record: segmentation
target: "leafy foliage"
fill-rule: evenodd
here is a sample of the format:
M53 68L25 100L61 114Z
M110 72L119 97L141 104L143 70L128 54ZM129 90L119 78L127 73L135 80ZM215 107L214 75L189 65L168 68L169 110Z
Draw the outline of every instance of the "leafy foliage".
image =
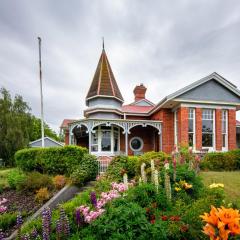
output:
M87 182L87 181L95 179L97 174L98 165L95 156L89 154L85 154L83 157L83 158L79 165L75 166L73 171L71 175L71 179L73 182L74 183L78 185L83 185L83 183Z
M64 187L66 183L66 178L62 175L58 175L54 177L53 180L54 187L57 189L60 189Z
M53 187L53 183L51 177L47 176L49 175L38 173L40 172L30 172L32 173L28 173L24 181L19 184L19 188L22 190L24 190L34 192L39 189L45 187L49 188L47 189L52 189Z
M44 188L40 188L40 189L36 191L35 200L40 203L42 203L46 201L50 198L50 195L48 190L45 186Z
M146 165L145 169L148 176L150 174L151 170L151 160L154 160L155 166L155 168L159 170L162 169L165 160L169 160L170 158L171 157L167 154L163 152L152 152L154 151L145 153L139 157L139 161L137 163L137 168L136 170L138 175L140 175L141 171L141 167L142 163L145 163Z
M26 182L26 175L21 171L17 169L13 169L15 170L10 171L7 178L9 186L11 189L15 189L20 190L21 186Z
M29 142L37 139L41 137L41 121L30 113L30 107L19 94L12 98L9 92L5 88L1 88L0 91L0 147L0 156L4 161L4 165L14 165L14 153L18 150L28 146ZM45 123L44 127L45 129L45 135L53 138L59 141L57 134Z
M204 158L200 165L202 169L212 170L217 171L230 171L240 169L240 150L231 150L233 151L223 152L219 152L207 153Z
M96 239L147 239L150 226L149 222L147 220L144 209L143 209L137 204L132 202L128 203L124 204L117 207L109 208L107 213L95 221L87 228L83 232L84 236L87 236L86 233L92 233L88 236L92 236ZM87 239L86 237L82 239Z
M116 156L111 162L107 170L107 175L111 178L116 181L121 181L122 179L123 173L127 173L129 178L133 178L135 176L135 172L136 166L138 159L138 157L134 156Z
M15 155L16 164L20 168L25 171L37 171L52 174L65 174L69 175L72 171L74 169L80 164L84 163L83 158L86 153L87 153L87 149L85 148L74 146L66 146L59 148L60 147L42 148L35 148L19 150Z

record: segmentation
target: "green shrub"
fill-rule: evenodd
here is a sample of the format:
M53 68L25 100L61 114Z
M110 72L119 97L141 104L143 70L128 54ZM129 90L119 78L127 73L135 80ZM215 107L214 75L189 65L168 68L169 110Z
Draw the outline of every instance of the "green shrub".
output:
M125 239L148 239L148 235L150 227L150 225L147 219L145 214L145 210L141 208L138 204L132 202L124 204L118 207L109 208L107 212L100 217L94 221L86 228L82 232L79 236L80 239L92 239Z
M237 170L238 168L239 161L240 157L240 151L238 150L233 150L235 151L223 152L216 152L208 153L205 155L203 160L200 165L202 169L212 170L217 171L226 171Z
M75 166L73 171L71 175L71 178L72 182L78 185L82 185L86 182L92 180L93 180L96 178L98 166L95 156L89 154L85 154L81 162L80 161L80 165Z
M188 164L183 164L179 165L179 163L176 168L176 182L182 181L186 181L187 183L192 185L192 187L189 192L192 198L197 198L201 192L203 188L204 185L203 185L201 177L198 175L197 175L195 171L191 170L188 169ZM171 166L169 170L170 178L172 185L174 182L173 178L174 172L172 166ZM161 172L162 184L164 184L164 174L165 170L163 169ZM173 191L175 190L173 189L172 189Z
M136 165L138 161L138 157L134 156L118 156L114 158L109 165L108 169L107 170L107 175L112 179L116 181L122 181L124 171L125 172L129 175L128 176L130 179L134 177L136 173L135 171L136 169Z
M44 173L55 174L65 174L69 175L75 167L81 163L83 159L83 156L87 153L87 149L82 147L74 146L67 146L59 148L60 147L38 148L30 148L17 151L15 155L15 160L18 167L25 171L36 171Z
M4 230L2 231L6 231L6 230L11 228L12 227L16 224L17 213L3 213L5 214L1 214L0 217L1 221L0 222L0 229Z
M26 179L26 175L21 171L16 169L12 170L8 173L7 179L9 186L11 189L15 189L20 190L21 186L25 183Z
M130 189L126 198L129 201L138 203L143 208L151 206L151 204L156 203L157 207L160 209L164 209L168 207L169 205L164 190L162 189L159 190L159 193L156 192L156 189L154 185L153 184L145 183L147 184L142 184Z
M33 173L28 173L25 179L20 185L20 189L23 190L30 191L34 192L39 189L45 187L49 189L52 189L53 187L53 183L51 177L47 176L49 175L42 174L38 172L31 172Z
M154 151L145 153L139 157L139 161L137 163L137 167L136 171L139 176L141 173L141 167L142 163L145 163L146 165L145 170L148 176L150 176L151 172L151 160L154 160L155 166L156 169L161 170L164 165L164 161L166 160L170 160L170 156L167 154L163 152L152 152Z

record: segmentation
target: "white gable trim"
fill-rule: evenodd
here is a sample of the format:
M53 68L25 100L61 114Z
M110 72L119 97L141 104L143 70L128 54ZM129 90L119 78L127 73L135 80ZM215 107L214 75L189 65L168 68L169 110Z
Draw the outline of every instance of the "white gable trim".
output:
M147 103L151 106L155 106L156 105L147 99L142 99L137 101L136 101L128 105L135 105L141 102L146 102Z
M64 146L64 144L57 141L47 136L45 137L44 138L44 142L46 138L47 139L61 146ZM41 138L36 140L35 140L29 143L30 144L28 145L33 144L42 140Z

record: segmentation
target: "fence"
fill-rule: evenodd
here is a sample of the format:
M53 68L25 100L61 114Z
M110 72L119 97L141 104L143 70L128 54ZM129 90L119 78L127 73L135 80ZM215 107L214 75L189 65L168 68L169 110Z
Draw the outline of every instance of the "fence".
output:
M105 173L112 159L111 157L99 157L97 161L98 161L98 175Z

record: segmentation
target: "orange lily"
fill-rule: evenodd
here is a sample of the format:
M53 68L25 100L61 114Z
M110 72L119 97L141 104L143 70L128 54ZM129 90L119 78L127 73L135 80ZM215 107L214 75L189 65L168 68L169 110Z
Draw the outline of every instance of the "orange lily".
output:
M215 240L216 239L215 236L215 229L212 225L208 224L206 224L203 228L203 233L204 233L210 237L210 239Z
M210 214L206 213L204 213L204 215L199 216L206 222L215 226L218 226L218 219L219 221L217 214L217 209L213 206L211 206L211 209Z
M239 224L240 216L240 215L238 210L235 210L231 208L227 209L222 206L221 208L218 208L218 212L217 214L221 222L226 223L224 224L234 223Z
M232 223L228 224L228 226L232 234L233 233L235 235L239 235L240 233L240 225L235 223Z

